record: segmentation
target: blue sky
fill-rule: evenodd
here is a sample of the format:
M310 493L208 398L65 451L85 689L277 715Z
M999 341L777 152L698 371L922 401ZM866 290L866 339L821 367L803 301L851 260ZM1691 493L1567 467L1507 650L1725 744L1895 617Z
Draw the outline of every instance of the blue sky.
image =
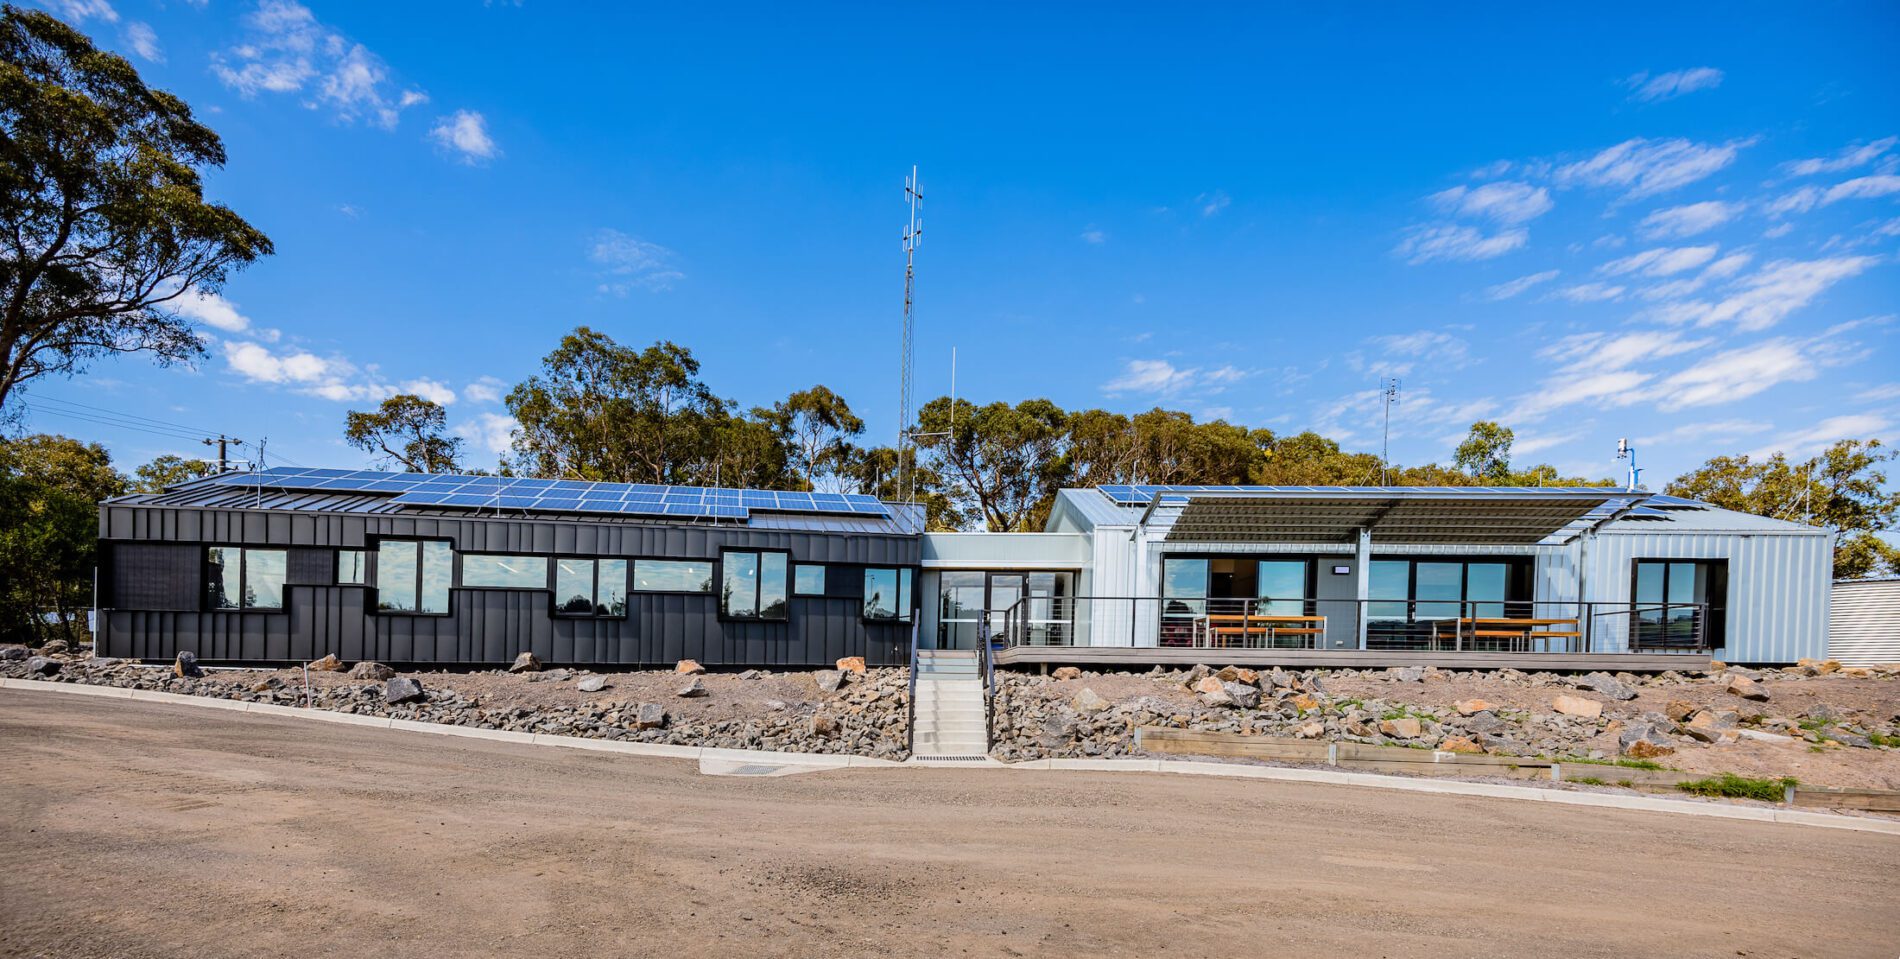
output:
M1473 419L1495 418L1518 431L1518 460L1617 477L1616 438L1632 437L1653 486L1712 455L1785 449L1800 456L1839 436L1895 436L1900 420L1900 11L1890 4L1596 6L1587 20L1548 9L1221 5L1194 11L1138 6L705 6L513 4L64 0L48 3L190 103L225 138L230 160L208 189L272 236L279 252L189 308L204 322L210 356L191 370L112 360L79 379L36 386L29 425L104 441L128 467L163 452L203 453L187 441L53 413L100 409L268 442L273 464L368 465L339 441L344 414L403 388L439 399L485 461L506 441L505 395L570 328L587 323L635 346L669 338L692 348L716 391L751 407L820 381L846 395L881 442L896 431L903 176L917 163L926 197L918 286L918 394L947 393L954 346L960 396L1139 411L1158 404L1285 431L1316 427L1357 449L1378 449L1381 376L1402 379L1391 444L1398 462L1442 461Z

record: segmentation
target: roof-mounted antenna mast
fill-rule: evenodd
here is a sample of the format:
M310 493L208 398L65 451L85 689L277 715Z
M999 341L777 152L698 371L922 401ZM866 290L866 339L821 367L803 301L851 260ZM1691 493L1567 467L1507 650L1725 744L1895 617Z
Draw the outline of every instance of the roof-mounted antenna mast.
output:
M1638 488L1641 469L1636 464L1636 455L1634 447L1629 444L1628 438L1620 438L1618 442L1617 460L1628 460L1628 471L1627 490L1635 492Z
M901 238L906 257L900 367L900 396L899 439L897 450L897 495L900 500L907 503L914 502L914 479L906 461L914 455L911 428L913 393L914 329L914 255L921 238L920 204L923 198L919 190L917 168L914 164L911 175L906 179L904 192L909 208L909 220Z
M1400 382L1395 376L1384 381L1381 392L1384 414L1380 482L1381 486L1389 485L1388 477L1389 461L1389 431L1391 407L1399 401Z

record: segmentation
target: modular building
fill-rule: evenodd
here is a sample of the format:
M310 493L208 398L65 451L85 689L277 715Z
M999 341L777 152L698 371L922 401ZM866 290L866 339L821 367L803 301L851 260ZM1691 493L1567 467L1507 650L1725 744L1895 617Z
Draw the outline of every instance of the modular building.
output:
M160 660L188 648L209 662L296 662L326 655L400 663L501 664L528 650L549 663L649 666L691 657L709 666L813 666L856 655L877 666L908 663L914 649L988 649L998 664L1229 662L1265 665L1510 665L1522 668L1688 668L1711 657L1749 664L1826 654L1832 533L1672 497L1613 489L1120 486L1061 490L1042 533L924 533L919 508L860 496L338 470L282 469L217 476L101 504L100 649L106 655Z

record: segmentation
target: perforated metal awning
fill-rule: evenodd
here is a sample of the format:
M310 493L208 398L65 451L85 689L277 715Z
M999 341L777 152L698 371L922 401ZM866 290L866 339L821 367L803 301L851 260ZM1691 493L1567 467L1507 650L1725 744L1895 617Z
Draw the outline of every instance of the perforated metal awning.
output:
M1158 494L1150 509L1174 513L1166 541L1185 543L1354 543L1360 529L1369 530L1374 543L1404 544L1525 545L1566 541L1587 527L1637 508L1650 494L1613 489L1437 488L1311 488L1281 491L1230 491Z

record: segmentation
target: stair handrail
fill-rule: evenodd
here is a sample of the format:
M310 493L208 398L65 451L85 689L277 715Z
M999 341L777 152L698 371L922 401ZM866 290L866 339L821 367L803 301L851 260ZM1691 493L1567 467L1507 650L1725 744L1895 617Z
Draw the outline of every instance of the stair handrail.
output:
M907 737L911 753L915 752L917 686L919 667L919 648L920 625L913 621L910 649L907 706Z

